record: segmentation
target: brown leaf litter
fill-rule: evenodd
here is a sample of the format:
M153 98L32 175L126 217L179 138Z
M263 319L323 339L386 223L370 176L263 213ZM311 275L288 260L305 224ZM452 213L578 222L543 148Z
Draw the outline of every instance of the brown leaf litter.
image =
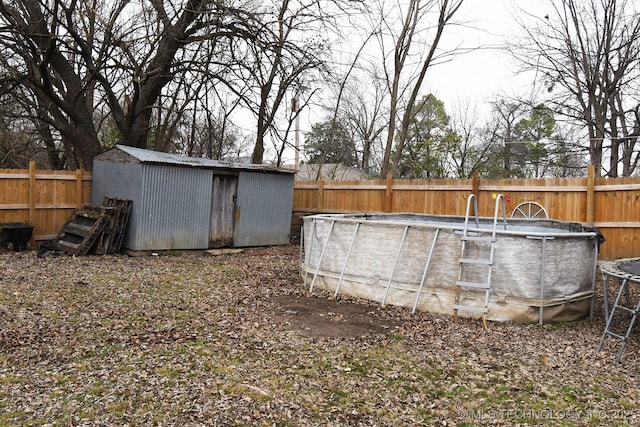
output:
M0 425L212 425L261 426L530 425L639 425L640 338L635 330L619 365L613 363L617 346L611 339L600 353L595 352L604 326L600 295L592 319L543 326L493 322L486 332L478 321L461 318L453 325L449 317L423 313L411 314L409 309L342 297L335 299L319 290L308 293L298 276L298 247L292 246L253 248L237 253L170 252L151 257L102 256L38 258L35 253L0 252Z

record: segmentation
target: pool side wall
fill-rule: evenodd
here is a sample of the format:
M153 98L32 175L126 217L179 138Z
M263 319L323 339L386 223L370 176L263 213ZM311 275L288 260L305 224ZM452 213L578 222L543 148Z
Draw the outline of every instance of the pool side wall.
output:
M333 293L339 284L339 294L381 302L386 298L386 304L413 308L434 238L437 237L416 309L433 313L451 315L461 247L460 233L463 217L457 227L410 223L404 243L400 249L406 223L362 220L338 216L319 215L304 218L304 258L301 268L305 286L321 288ZM579 319L589 314L591 306L595 253L594 238L588 233L560 233L545 238L544 243L540 236L500 233L496 239L488 318L495 321L540 322L540 307L543 307L543 322ZM485 292L464 288L462 292L462 304L470 306L483 306ZM464 281L485 281L487 277L487 266L465 267ZM467 254L475 252L478 258L486 258L490 248L477 246L487 243L469 245ZM460 311L458 316L475 317L475 313ZM360 223L357 234L353 239L357 223ZM393 278L387 294L387 288L392 273ZM332 236L327 240L330 228Z

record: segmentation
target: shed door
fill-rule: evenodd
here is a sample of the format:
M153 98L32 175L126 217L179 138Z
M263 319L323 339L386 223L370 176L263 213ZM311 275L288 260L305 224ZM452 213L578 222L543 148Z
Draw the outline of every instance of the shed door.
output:
M216 248L232 246L233 242L234 223L237 189L237 177L226 175L214 175L213 180L209 245L210 248Z

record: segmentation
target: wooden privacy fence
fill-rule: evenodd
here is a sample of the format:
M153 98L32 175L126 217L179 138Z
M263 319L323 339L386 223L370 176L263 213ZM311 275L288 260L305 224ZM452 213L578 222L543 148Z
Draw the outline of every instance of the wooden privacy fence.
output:
M594 176L594 169L590 167L588 177L567 179L487 180L477 178L462 180L394 180L389 177L385 180L355 181L297 181L294 188L293 211L301 214L323 212L407 212L452 215L464 215L468 195L473 192L478 196L480 215L493 216L495 194L501 193L505 196L508 216L520 202L532 201L541 204L547 211L550 218L596 225L607 239L601 248L600 260L607 260L640 256L640 177L614 178L598 178ZM28 170L0 169L0 223L15 222L27 222L34 225L34 240L45 240L56 235L74 209L90 203L91 175L85 171L52 171L36 170L33 161Z
M476 174L473 179L461 180L394 180L389 177L385 180L355 181L297 181L294 188L293 210L299 213L333 212L337 213L360 212L404 212L446 215L465 215L468 194L475 193L478 197L480 216L493 216L495 205L495 196L500 193L505 196L508 217L520 202L536 202L543 206L549 214L549 218L595 225L607 239L601 247L600 260L606 260L640 256L640 177L612 178L595 178L593 167L589 169L588 177L564 179L479 179Z
M31 162L28 169L0 169L0 223L17 222L26 222L34 225L33 240L46 240L55 236L68 218L75 209L90 203L91 181L91 176L88 172L80 170L74 171L60 171L36 170L35 162Z

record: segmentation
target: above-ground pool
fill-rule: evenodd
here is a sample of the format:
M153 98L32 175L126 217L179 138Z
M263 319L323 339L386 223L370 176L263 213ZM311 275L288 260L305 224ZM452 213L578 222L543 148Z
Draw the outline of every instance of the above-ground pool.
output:
M464 217L409 214L387 214L365 215L322 214L304 217L301 262L301 273L305 286L324 289L330 292L433 313L452 315L459 270ZM564 321L582 318L590 313L594 296L598 249L601 237L597 229L579 224L552 220L510 219L505 222L500 218L497 227L489 294L487 319L497 321L535 322ZM481 218L477 221L470 219L468 229L475 236L492 236L495 218ZM485 290L462 288L459 303L468 306L484 306ZM486 281L486 270L473 266L465 266L463 281ZM466 256L480 259L487 250L483 243L467 242ZM459 316L474 317L479 313L459 311Z

